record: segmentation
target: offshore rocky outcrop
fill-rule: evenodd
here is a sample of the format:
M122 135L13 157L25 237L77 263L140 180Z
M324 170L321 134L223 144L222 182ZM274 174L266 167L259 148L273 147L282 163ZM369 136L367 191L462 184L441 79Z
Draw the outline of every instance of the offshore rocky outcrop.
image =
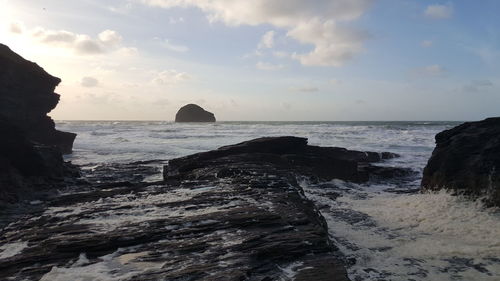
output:
M78 175L78 171L71 165L63 162L62 153L70 153L76 134L57 131L53 120L46 115L56 106L59 100L59 95L53 92L60 79L50 75L37 65L24 59L12 51L5 45L0 44L0 184L0 209L4 207L5 203L16 203L21 197L26 199L36 197L37 193L41 193L64 183L66 176L74 177Z
M38 65L23 58L8 48L6 45L0 44L0 116L21 130L29 140L45 145L55 146L64 154L71 153L73 144L76 134L64 132L56 130L54 122L47 114L54 109L59 101L60 96L54 92L55 87L62 81L59 78L52 76L45 71Z
M421 184L424 190L450 189L462 194L471 195L475 197L484 197L488 204L498 206L500 206L500 117L496 117L477 122L468 122L448 130L446 130L436 135L436 146L428 163L424 170L423 177Z
M308 145L306 138L286 136L284 137L266 137L253 140L234 145L222 147L216 150L196 154L181 158L170 160L169 165L165 167L164 175L168 178L178 175L189 176L194 178L205 177L210 177L214 175L237 175L243 171L231 169L230 167L232 162L267 163L271 164L277 168L286 170L318 180L326 180L339 179L358 183L365 182L370 179L388 179L408 175L412 172L407 169L392 167L382 167L370 164L386 159L398 157L397 154L386 152L382 153L354 151L338 147L321 147ZM221 169L225 164L226 168Z
M392 168L376 167L373 163L396 155L389 153L366 153L336 148L308 147L306 139L290 137L275 138L264 138L168 161L164 168L163 180L153 179L162 175L158 169L165 161L153 161L124 164L109 164L96 167L82 167L86 182L74 187L75 192L56 194L30 209L29 214L21 215L6 227L0 228L0 249L8 250L0 253L0 279L29 280L72 280L76 277L91 280L256 280L295 280L300 281L323 280L348 281L343 258L329 237L326 222L313 203L304 196L304 192L297 181L297 177L322 178L342 177L347 180L363 181L378 173L386 176L398 174ZM326 155L333 157L330 164ZM326 171L338 168L342 171ZM389 173L380 173L386 168Z
M180 108L176 115L175 120L175 122L216 122L216 119L213 113L209 112L205 110L201 107L195 104L189 104Z

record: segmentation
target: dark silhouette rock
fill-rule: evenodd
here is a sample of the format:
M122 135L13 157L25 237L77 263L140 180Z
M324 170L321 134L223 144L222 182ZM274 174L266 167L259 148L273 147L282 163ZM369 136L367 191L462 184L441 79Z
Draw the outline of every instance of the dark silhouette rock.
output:
M54 122L47 114L54 109L59 101L60 96L54 92L55 87L60 83L60 79L49 74L36 64L26 60L8 48L6 45L0 44L0 116L4 117L6 120L21 130L28 139L41 144L55 146L64 154L71 153L73 144L76 134L64 132L56 130Z
M77 177L78 173L77 169L69 163L63 161L62 153L70 153L76 134L57 131L53 120L46 115L57 105L60 96L53 92L61 80L50 75L37 65L24 59L12 51L5 45L0 44L0 169L0 207L4 207L4 203L15 203L22 199L34 198L39 193L62 185L66 176Z
M175 122L214 122L217 120L216 119L213 113L206 111L201 107L195 104L188 104L179 109L177 113L175 118Z
M492 205L500 206L500 117L496 117L477 122L468 122L448 130L446 130L436 135L436 146L425 168L421 185L425 190L450 189L464 194L476 196L486 196L486 201Z
M185 176L189 175L194 178L203 177L216 174L207 172L211 167L223 164L227 168L219 171L223 176L228 173L231 175L231 164L243 162L271 164L277 168L289 170L301 175L315 177L322 180L340 179L355 182L365 182L374 177L387 179L396 176L403 176L411 174L409 170L400 168L374 166L371 163L399 156L397 154L354 151L336 147L321 147L307 145L307 139L288 136L283 137L268 137L256 139L238 144L219 148L219 149L170 160L168 164L164 169L164 178L181 175Z
M19 198L35 197L34 191L48 190L64 180L64 176L73 173L69 170L75 169L70 164L64 163L61 152L55 147L39 144L34 144L32 141L28 140L22 131L8 122L4 118L0 118L0 159L0 205L3 203L13 203L17 202Z

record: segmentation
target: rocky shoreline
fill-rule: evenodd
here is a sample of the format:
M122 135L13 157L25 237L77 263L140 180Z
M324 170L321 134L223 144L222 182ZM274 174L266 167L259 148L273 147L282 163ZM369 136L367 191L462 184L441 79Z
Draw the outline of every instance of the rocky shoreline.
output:
M0 234L4 252L0 254L0 278L16 280L55 280L50 278L70 278L77 275L105 279L116 273L124 280L257 280L284 280L293 275L295 280L348 280L341 255L329 238L327 226L323 218L312 202L305 198L303 191L296 180L299 175L314 179L328 179L347 174L326 175L323 170L317 170L309 164L324 157L327 150L338 154L332 161L332 165L343 164L347 166L360 165L358 173L350 174L352 180L359 181L361 173L366 178L367 167L376 167L370 163L383 159L375 157L396 155L364 153L342 149L324 148L308 146L305 139L290 137L259 139L209 152L171 160L165 167L164 180L148 182L143 179L159 174L158 167L163 161L101 166L92 170L83 170L85 180L63 193L50 195L41 202L36 202L39 210L23 215L23 219L8 225ZM102 268L98 273L91 271L97 267ZM5 254L6 248L16 254Z
M317 280L348 280L346 266L357 261L344 258L328 231L337 226L328 224L316 205L306 197L298 179L304 179L318 186L323 182L337 180L353 183L384 183L415 178L416 172L409 169L383 165L384 161L400 156L394 153L354 151L338 147L308 146L307 139L289 136L260 138L175 159L103 164L91 167L77 167L63 160L62 153L70 153L75 134L57 131L53 121L46 114L56 106L60 96L52 92L60 80L48 74L40 67L19 57L4 45L0 45L0 58L7 67L0 70L0 131L3 137L0 143L0 280L72 280L76 278L91 280ZM499 118L491 118L484 121L467 123L436 135L437 146L424 172L422 187L425 191L445 188L477 197L487 195L487 203L498 206L499 183L497 169L499 162ZM333 192L327 197L334 200L340 195ZM38 83L32 84L26 82L30 77ZM36 130L28 130L36 124Z

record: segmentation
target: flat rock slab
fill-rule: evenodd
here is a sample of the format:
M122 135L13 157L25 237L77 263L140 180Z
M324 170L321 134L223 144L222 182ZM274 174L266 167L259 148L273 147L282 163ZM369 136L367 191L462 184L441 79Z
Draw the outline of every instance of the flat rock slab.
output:
M84 277L90 280L310 280L347 280L345 269L328 237L325 221L310 201L305 198L292 173L278 170L274 166L249 163L235 163L232 168L245 172L235 176L217 177L210 180L169 180L164 183L132 183L124 185L102 184L98 187L85 187L85 192L62 194L45 202L38 213L28 215L4 228L0 235L0 280L73 280ZM125 166L118 165L112 169L116 171Z

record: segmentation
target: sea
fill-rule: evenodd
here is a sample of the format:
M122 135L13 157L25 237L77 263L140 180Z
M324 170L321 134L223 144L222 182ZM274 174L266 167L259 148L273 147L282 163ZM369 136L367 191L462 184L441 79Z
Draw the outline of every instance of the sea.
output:
M208 150L264 136L293 136L306 137L311 145L344 147L355 150L398 153L402 157L385 161L382 165L412 168L417 173L411 180L400 182L373 182L365 184L356 184L335 180L324 183L311 183L305 180L299 181L308 198L314 202L327 221L331 238L339 248L348 266L349 277L353 280L440 280L479 280L500 281L500 213L498 209L485 207L480 200L472 201L446 192L422 193L418 189L423 169L435 146L434 136L439 132L456 126L462 122L233 122L201 123L178 123L162 121L57 121L57 129L78 134L74 144L74 153L65 159L81 166L91 166L103 163L120 163L158 159L170 159ZM335 199L328 195L333 193L341 195Z

